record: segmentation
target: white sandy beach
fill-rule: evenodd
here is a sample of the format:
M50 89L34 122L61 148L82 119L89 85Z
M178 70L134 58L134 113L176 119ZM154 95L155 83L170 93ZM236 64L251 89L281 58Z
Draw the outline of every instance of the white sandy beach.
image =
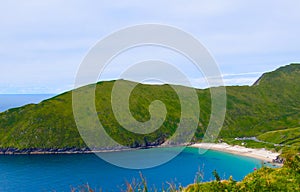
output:
M239 155L251 157L258 159L260 159L268 162L272 162L272 160L277 158L277 156L281 154L277 153L275 153L267 150L265 149L256 149L248 148L240 146L234 145L236 146L232 146L225 143L197 143L190 146L193 147L205 149L208 149L226 152Z

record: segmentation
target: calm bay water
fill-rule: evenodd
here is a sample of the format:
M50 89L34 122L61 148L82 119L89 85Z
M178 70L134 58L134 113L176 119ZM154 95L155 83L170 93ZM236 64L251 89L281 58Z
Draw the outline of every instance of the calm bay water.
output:
M255 159L214 151L208 151L203 155L198 154L198 149L194 148L186 148L180 155L163 165L153 168L141 170L134 170L117 167L104 161L94 154L51 155L28 155L0 156L0 191L70 191L71 186L76 187L89 183L88 184L95 189L102 189L105 191L118 191L125 188L126 181L132 181L133 178L139 178L139 173L141 172L150 186L154 185L158 188L161 188L163 183L168 182L173 182L185 186L194 182L195 175L199 169L204 172L204 177L203 181L208 181L213 179L212 172L215 168L222 178L228 178L231 174L235 180L240 180L255 168L261 167L261 162ZM164 150L165 153L172 152L172 148L158 148L154 150ZM133 153L129 151L125 152L115 152L117 157L122 158L123 153Z
M71 187L77 187L81 185L89 184L93 188L99 190L100 188L106 191L118 191L125 188L126 181L131 182L133 178L139 178L140 171L146 179L150 186L155 185L159 190L163 185L167 186L166 182L171 182L185 186L194 182L195 176L199 169L203 172L204 176L203 181L213 180L212 171L216 169L222 178L228 178L231 174L235 180L241 180L244 176L253 171L253 169L261 166L260 160L214 151L208 151L202 155L198 154L198 149L194 148L187 148L172 160L160 166L148 169L138 170L124 169L110 164L104 161L94 154L36 155L0 155L0 191L70 191ZM12 108L31 103L37 103L53 96L49 95L0 95L0 112ZM135 153L130 150L125 152L114 152L114 158L121 158L125 155L134 157ZM174 152L174 148L157 148L158 152L170 153ZM147 153L147 149L142 152Z

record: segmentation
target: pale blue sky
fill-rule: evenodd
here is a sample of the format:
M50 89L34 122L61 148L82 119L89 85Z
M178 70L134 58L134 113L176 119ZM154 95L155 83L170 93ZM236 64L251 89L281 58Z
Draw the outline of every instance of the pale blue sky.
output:
M300 11L300 1L227 1L223 0L203 1L199 0L187 1L178 0L174 1L138 1L64 1L43 1L1 1L0 6L0 93L58 93L72 89L76 72L82 60L89 50L95 43L111 33L128 26L147 23L156 23L169 25L177 27L191 34L204 44L213 56L218 64L224 77L225 85L251 85L263 72L273 70L280 66L300 61ZM191 70L186 70L195 85L202 79ZM117 77L117 73L112 71L103 76L108 79ZM145 58L149 57L148 53L144 50ZM139 55L144 55L142 50Z

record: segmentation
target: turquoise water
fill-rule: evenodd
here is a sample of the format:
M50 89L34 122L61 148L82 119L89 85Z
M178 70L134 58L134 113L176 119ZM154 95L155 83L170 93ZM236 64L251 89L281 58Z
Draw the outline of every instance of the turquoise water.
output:
M97 156L93 154L47 155L28 155L0 156L0 191L70 191L71 187L75 187L89 183L88 184L95 189L102 189L105 191L118 191L125 188L126 181L131 182L133 178L139 178L139 173L141 172L150 186L154 185L158 188L161 188L165 182L172 182L185 186L194 182L195 176L199 169L204 173L204 177L203 181L208 181L213 179L212 172L215 168L222 178L228 178L231 174L235 180L240 180L247 174L253 171L253 169L261 166L260 160L214 151L208 151L203 155L198 154L198 149L194 148L186 148L182 153L172 160L165 164L154 168L139 170L124 169L110 164L102 160ZM122 158L123 154L129 155L134 153L128 151L126 152L114 152L116 158ZM164 150L165 153L172 152L172 148L161 149L154 150Z
M166 182L171 182L185 186L194 182L195 176L199 169L203 172L204 176L203 181L213 180L212 171L216 169L219 174L222 178L228 178L231 174L235 180L240 180L255 168L262 166L260 160L214 151L207 151L204 155L200 155L197 148L186 148L182 153L172 160L165 164L154 168L139 170L124 169L110 164L104 161L97 156L93 154L49 155L11 155L13 156L0 155L0 191L58 191L70 191L71 187L77 187L81 185L89 184L94 189L102 189L105 191L118 191L125 188L126 181L131 182L133 178L139 178L140 171L146 177L148 184L151 186L155 185L159 190L163 185L167 186ZM0 112L11 108L20 106L31 103L37 103L45 99L52 97L53 95L0 95ZM134 159L136 153L132 151L116 152L110 155L115 158L130 157ZM174 148L157 148L157 154L174 152ZM153 161L150 157L144 161ZM144 149L144 153L150 152ZM158 158L156 156L151 158Z

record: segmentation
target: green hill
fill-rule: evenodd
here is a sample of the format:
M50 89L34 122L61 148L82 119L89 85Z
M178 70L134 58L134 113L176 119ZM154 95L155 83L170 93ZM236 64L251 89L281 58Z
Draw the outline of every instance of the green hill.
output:
M280 68L272 72L266 73L252 86L230 86L226 87L227 95L227 107L226 116L222 130L219 137L230 138L248 136L257 136L269 131L282 130L300 126L300 64L292 64ZM72 92L70 91L44 101L38 104L33 104L9 110L0 114L0 148L6 148L10 147L22 149L27 148L45 148L86 147L77 129L72 110ZM139 84L133 91L130 97L130 109L134 118L139 121L144 122L150 119L149 106L152 101L156 100L160 100L165 104L167 112L166 120L163 123L160 128L147 135L134 133L130 132L122 127L115 118L111 105L111 91L115 81L97 82L95 95L96 95L95 103L98 117L108 134L118 142L124 145L132 147L142 147L161 144L173 135L180 120L181 110L179 99L176 93L170 85L149 85ZM201 110L199 120L199 124L193 140L198 141L202 139L210 118L210 108L211 102L209 89L197 90ZM117 80L125 86L130 86L133 82L121 80ZM86 86L75 90L84 93L90 86ZM187 115L183 118L187 120L196 118L191 112L190 116ZM187 91L191 89L186 87L176 86ZM90 121L92 128L94 124Z
M275 131L270 131L265 133L258 136L258 139L266 142L273 143L281 145L296 145L300 147L300 129L299 127L297 128L293 128L281 130Z

